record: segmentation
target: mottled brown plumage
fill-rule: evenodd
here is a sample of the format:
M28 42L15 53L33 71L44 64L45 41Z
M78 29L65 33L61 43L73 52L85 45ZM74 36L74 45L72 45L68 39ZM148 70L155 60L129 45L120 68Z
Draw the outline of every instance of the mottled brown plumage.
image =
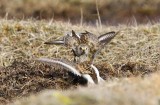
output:
M80 38L80 43L83 44L88 45L90 50L89 54L88 55L90 59L91 63L92 63L97 54L102 50L100 49L103 49L107 43L108 43L112 40L110 39L113 39L117 33L112 31L112 32L107 33L99 36L99 37L87 31L85 33L81 33Z
M115 37L117 33L113 31L99 36L93 34L87 31L83 33L77 34L72 30L72 33L70 34L66 34L68 35L64 36L63 40L61 40L53 41L52 43L48 42L44 43L47 44L57 44L59 41L59 45L64 45L71 49L73 52L74 57L74 61L78 63L81 62L87 61L91 63L93 63L93 61L96 56L106 45L108 43Z
M76 45L75 49L72 49L74 56L74 62L79 63L86 61L90 62L90 55L91 57L90 53L90 49L88 45L84 44L81 44L77 46Z

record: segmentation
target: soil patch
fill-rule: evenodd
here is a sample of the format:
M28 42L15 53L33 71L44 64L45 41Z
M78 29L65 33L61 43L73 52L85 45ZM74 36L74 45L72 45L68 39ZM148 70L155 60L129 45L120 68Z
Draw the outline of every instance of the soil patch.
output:
M75 89L79 86L86 86L87 81L80 77L76 76L62 68L55 67L45 64L32 61L15 61L12 65L4 68L0 68L0 103L4 103L5 104L10 101L17 98L39 92L46 89L55 89L60 90ZM107 80L115 77L122 78L120 77L140 76L144 76L145 74L153 72L153 70L144 65L140 65L136 63L130 62L129 62L125 64L117 64L112 66L105 63L98 64L96 65L100 71L100 73L101 77Z

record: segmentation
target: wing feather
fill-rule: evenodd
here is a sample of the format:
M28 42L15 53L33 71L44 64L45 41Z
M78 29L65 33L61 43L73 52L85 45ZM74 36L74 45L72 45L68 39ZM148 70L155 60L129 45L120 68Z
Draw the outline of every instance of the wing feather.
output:
M81 73L80 75L79 69L78 71L73 63L70 63L70 61L67 61L59 59L52 59L44 58L40 58L35 60L52 65L57 64L65 68L69 71L79 76L81 76Z
M113 32L109 32L99 36L98 39L100 43L104 43L107 44L108 43L117 35L116 32L112 31Z
M64 43L64 41L62 40L55 40L53 41L43 43L46 44L52 44L59 45L63 45Z

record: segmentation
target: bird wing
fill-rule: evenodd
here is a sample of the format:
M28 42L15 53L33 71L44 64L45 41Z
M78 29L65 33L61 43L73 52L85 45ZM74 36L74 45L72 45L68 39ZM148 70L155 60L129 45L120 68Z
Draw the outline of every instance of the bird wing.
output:
M92 63L94 59L99 52L104 48L106 44L110 42L119 32L119 30L117 33L113 31L106 33L99 36L98 39L101 46L93 55L92 60Z
M75 65L71 62L67 60L59 59L53 59L43 58L39 58L35 60L38 61L52 65L56 64L61 66L65 68L69 71L76 75L81 76L80 72L78 72L80 71L76 69Z
M80 35L76 34L75 31L72 30L71 33L64 34L66 35L62 37L61 37L57 40L46 42L43 44L50 44L59 45L63 45L68 46L72 40L76 40L77 42L78 43L79 43L80 37Z
M106 44L110 42L117 34L116 32L112 31L110 32L109 32L99 36L98 38L99 42L103 44L103 43Z
M71 33L72 31L72 37L76 38L78 41L80 39L80 35L74 32L76 31L72 30Z
M51 44L60 45L64 45L66 43L62 40L56 40L52 41L43 43L46 44Z

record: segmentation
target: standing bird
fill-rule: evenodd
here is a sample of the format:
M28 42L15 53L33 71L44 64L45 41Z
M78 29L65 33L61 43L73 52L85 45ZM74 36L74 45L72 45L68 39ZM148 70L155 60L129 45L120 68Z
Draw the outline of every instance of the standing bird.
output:
M70 72L78 76L80 76L87 80L89 84L95 84L95 83L97 84L101 82L104 82L104 80L100 77L98 69L92 64L91 65L87 62L85 62L77 64L73 62L67 60L57 59L50 59L44 58L40 58L35 60L52 65L56 65L56 66L58 65L64 68Z

